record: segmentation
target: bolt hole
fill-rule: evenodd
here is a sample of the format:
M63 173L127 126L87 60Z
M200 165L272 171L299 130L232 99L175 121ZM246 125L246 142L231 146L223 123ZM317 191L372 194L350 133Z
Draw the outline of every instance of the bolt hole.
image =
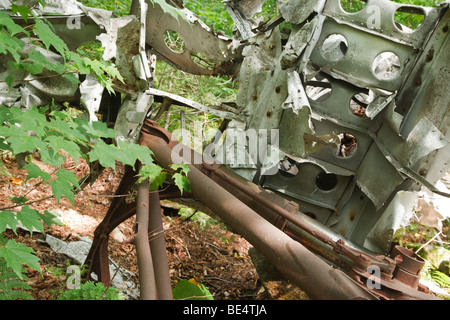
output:
M343 133L338 135L340 137L341 141L339 148L338 155L340 157L349 157L356 153L357 147L357 142L356 138L352 135L347 133Z
M316 176L316 186L320 189L324 191L328 191L331 190L336 187L337 183L337 177L335 174L325 173L327 172L323 172Z

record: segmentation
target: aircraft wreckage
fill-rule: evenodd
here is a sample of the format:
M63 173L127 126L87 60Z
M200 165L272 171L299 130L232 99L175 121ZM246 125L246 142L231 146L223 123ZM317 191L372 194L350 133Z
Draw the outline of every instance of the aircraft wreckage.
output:
M207 206L235 232L243 236L285 276L307 293L311 299L435 299L419 281L423 261L411 251L391 244L394 232L411 218L420 188L448 197L436 184L449 168L449 47L448 43L449 3L445 1L437 7L424 7L379 0L369 0L359 12L346 12L337 0L277 0L279 15L263 23L252 17L262 9L263 0L228 0L223 3L235 24L234 38L228 38L208 27L194 14L176 2L133 0L129 16L115 17L108 11L86 7L75 1L49 1L40 13L49 19L60 37L74 50L83 42L99 40L104 48L104 59L114 61L127 82L113 87L126 97L123 101L112 97L93 79L88 77L78 86L61 79L37 79L8 90L2 86L1 103L6 106L20 100L22 107L45 106L53 99L57 102L78 100L93 121L100 112L104 121L113 122L119 138L138 143L151 149L159 165L166 167L177 161L187 163L190 168L191 197ZM147 231L161 228L159 200L181 197L177 189L168 187L159 193L149 193L145 182L138 186L138 201L127 204L122 197L114 198L105 218L94 233L94 241L86 262L101 282L110 283L107 236L119 224L135 213L138 224L135 240L138 256L142 299L172 299L164 240L149 241ZM226 75L235 77L240 84L236 101L218 106L208 106L153 87L156 57L188 73L213 76ZM171 133L156 125L155 121L173 105L185 106L223 118L220 132L227 141L217 139L212 152L200 154L174 139ZM396 11L423 16L422 24L414 30L394 21ZM166 44L164 35L168 30L176 32L184 41L183 51L175 52ZM124 194L136 183L133 168L128 168L116 193ZM0 78L7 76L7 64L3 56ZM283 22L293 27L287 33L279 27ZM48 58L57 61L57 53L45 52ZM0 1L4 11L8 11L9 1Z

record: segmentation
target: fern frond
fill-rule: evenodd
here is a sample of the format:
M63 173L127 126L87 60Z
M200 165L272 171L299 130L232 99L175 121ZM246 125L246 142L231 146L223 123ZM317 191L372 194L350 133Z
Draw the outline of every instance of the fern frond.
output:
M16 273L12 269L7 267L5 262L3 258L0 258L0 300L33 300L32 296L24 291L33 288L23 280L18 279ZM25 281L28 278L24 277Z

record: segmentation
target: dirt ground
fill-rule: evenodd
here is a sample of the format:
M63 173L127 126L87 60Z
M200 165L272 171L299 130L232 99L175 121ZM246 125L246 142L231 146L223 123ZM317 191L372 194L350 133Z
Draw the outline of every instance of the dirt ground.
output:
M235 234L229 232L220 225L209 225L205 227L196 222L180 216L170 203L165 203L163 219L171 279L174 286L178 280L193 278L207 287L213 295L215 300L242 300L295 299L305 296L291 294L297 290L285 281L271 282L271 287L263 286L248 253L251 246L246 240ZM25 181L26 171L19 168L14 159L3 159L11 176L0 176L0 209L13 205L8 197L15 196L25 196L30 201L35 201L29 207L40 210L59 210L62 225L45 229L45 233L66 241L72 241L84 236L92 238L95 228L101 221L108 208L111 198L122 176L123 168L118 165L116 174L110 169L105 170L92 186L87 187L75 197L74 205L64 197L59 203L52 197L51 188L40 183L40 178ZM36 232L31 235L28 231L19 230L17 235L10 231L5 232L6 236L33 248L40 260L42 274L29 268L28 283L34 288L28 292L37 300L49 300L56 299L60 293L66 289L67 276L65 269L72 263L66 256L54 252L43 239L44 235ZM121 244L122 240L130 238L133 234L134 216L120 225L111 235L109 241L109 253L111 258L126 269L138 275L136 255L133 244ZM80 179L90 170L84 162L75 163L70 157L64 165L65 169L72 170ZM33 160L41 169L50 173L52 169L47 167L37 159Z

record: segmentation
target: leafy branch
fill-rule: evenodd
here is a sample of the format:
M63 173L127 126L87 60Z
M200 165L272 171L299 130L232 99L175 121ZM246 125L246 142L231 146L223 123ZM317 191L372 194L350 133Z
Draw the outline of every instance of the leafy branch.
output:
M117 79L122 82L124 81L118 70L112 63L96 60L82 55L80 49L76 52L71 51L66 44L55 32L50 22L34 15L28 6L18 6L12 5L13 13L19 13L27 24L31 20L35 21L24 28L14 22L8 14L0 11L0 54L6 54L11 56L12 60L7 62L11 73L1 82L6 82L10 88L14 82L23 82L53 77L62 77L78 84L80 80L75 75L81 75L94 74L98 80L109 92L113 92L113 80ZM41 48L59 54L63 63L52 62L37 48ZM31 80L25 80L26 76L30 74L35 78ZM23 73L19 80L13 76L18 73ZM52 74L42 74L46 70Z

